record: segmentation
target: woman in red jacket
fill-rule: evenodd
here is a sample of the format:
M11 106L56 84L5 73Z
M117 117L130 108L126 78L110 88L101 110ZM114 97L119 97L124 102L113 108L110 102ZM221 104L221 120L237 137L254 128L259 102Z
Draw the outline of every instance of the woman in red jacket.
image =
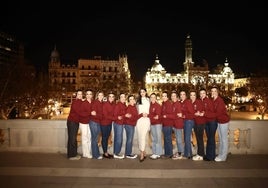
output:
M168 94L165 90L162 94L162 124L163 124L162 128L164 139L164 156L163 154L162 158L172 158L173 154L172 135L172 131L174 123L173 116L173 107L172 103L169 99Z
M119 96L119 101L116 103L114 111L114 121L113 125L114 131L114 153L113 157L116 159L124 159L124 154L120 154L122 148L123 136L124 120L126 112L126 107L127 109L126 102L126 95L123 93L122 92Z
M104 102L103 103L103 111L102 118L100 122L101 133L102 137L101 141L103 152L103 157L106 158L111 158L114 156L108 153L108 140L111 133L113 119L115 118L113 116L115 104L115 96L113 93L109 93L108 96L108 100Z
M82 90L78 90L76 94L76 99L73 100L71 105L70 112L67 119L67 131L68 135L67 150L67 156L69 160L78 160L82 157L81 156L77 154L77 136L79 127L80 111L81 104L82 102L83 94Z
M135 129L136 124L139 117L138 112L138 111L135 105L136 103L134 96L135 95L129 95L128 98L128 104L126 110L124 127L126 132L126 141L125 154L126 158L133 159L134 159L138 156L136 154L132 154L133 141Z
M152 144L152 152L153 154L149 157L152 159L156 159L160 158L163 152L162 141L162 129L161 110L162 112L161 106L157 101L157 97L155 93L152 93L150 96L150 104L149 113L150 123L151 121L150 129Z
M180 96L182 107L182 116L184 120L184 144L185 142L184 149L184 158L191 159L192 157L192 145L191 140L192 136L192 132L194 125L194 119L195 115L194 107L190 99L187 98L186 92L182 90L181 92L180 90Z
M100 128L100 122L102 118L103 108L103 103L104 93L101 91L100 91L96 94L97 98L93 101L92 105L90 121L89 125L90 125L91 136L92 154L93 158L96 159L100 159L104 158L100 155L99 149L98 142L99 135L101 131Z
M204 149L204 141L203 139L205 127L206 122L206 118L203 116L205 109L204 105L201 100L202 99L197 98L197 92L195 91L191 91L190 94L190 98L194 107L195 113L195 119L194 130L197 142L197 155L195 155L192 159L195 161L202 161L205 154Z
M219 91L217 87L212 87L211 91L211 95L213 99L214 110L215 110L218 127L217 129L219 137L219 153L217 157L215 159L216 162L226 161L228 153L228 135L230 118L228 114L226 106L223 100L219 95Z
M172 91L171 95L171 99L173 103L173 104L174 124L173 129L176 139L177 148L178 152L175 153L172 158L173 160L182 159L184 151L183 134L183 129L184 123L183 125L182 110L182 105L180 101L179 102L178 94L176 91Z
M91 89L87 89L89 90L86 90L86 99L82 101L80 111L80 121L79 126L81 133L82 154L83 157L88 158L92 158L91 148L91 134L89 124L90 120L91 108L93 96L93 92Z

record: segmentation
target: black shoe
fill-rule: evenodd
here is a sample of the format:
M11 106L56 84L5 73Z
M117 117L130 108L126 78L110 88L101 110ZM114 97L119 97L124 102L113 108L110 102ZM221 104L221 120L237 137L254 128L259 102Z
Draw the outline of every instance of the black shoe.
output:
M208 157L203 157L203 160L206 161L213 161L213 160L206 158Z
M105 155L107 154L103 154L103 158L106 158L109 159L113 157L109 154Z
M168 156L170 155L163 155L162 154L161 159L168 159L173 157L173 155Z

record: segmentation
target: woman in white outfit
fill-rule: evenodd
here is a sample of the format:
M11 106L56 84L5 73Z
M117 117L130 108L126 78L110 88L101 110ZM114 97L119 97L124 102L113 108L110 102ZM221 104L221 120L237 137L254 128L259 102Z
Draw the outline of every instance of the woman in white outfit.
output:
M137 102L137 106L139 117L139 118L136 125L136 130L138 141L138 145L140 152L140 162L144 161L145 157L146 159L146 154L145 150L148 133L150 129L150 120L148 116L149 114L150 101L145 88L141 88L139 92L139 97Z

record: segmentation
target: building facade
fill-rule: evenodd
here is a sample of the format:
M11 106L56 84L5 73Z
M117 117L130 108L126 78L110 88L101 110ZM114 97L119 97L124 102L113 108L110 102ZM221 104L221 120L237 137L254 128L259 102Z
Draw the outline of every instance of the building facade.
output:
M73 96L74 92L78 89L86 90L87 89L91 89L95 92L102 90L106 95L108 91L109 92L113 92L118 95L120 92L131 93L132 86L132 82L131 75L128 64L128 60L126 55L119 55L119 58L116 60L109 60L103 59L99 56L95 56L94 58L90 59L79 59L76 64L65 64L61 62L59 53L55 47L51 54L49 64L49 80L50 92L53 93L64 100L70 102Z
M232 70L229 66L228 60L225 61L224 66L220 66L220 69L217 74L210 73L209 67L207 62L203 62L203 66L195 66L192 56L192 41L189 34L186 39L185 46L185 60L183 63L184 70L180 73L168 73L165 69L160 63L158 56L157 55L153 65L146 73L144 80L146 89L150 93L154 92L156 93L160 93L163 91L179 90L183 88L191 89L193 88L198 89L202 87L206 88L212 85L220 85L221 89L227 92L233 89L234 79L234 74Z
M26 60L24 54L24 44L13 36L7 33L0 31L0 92L1 90L0 97L0 101L11 97L15 95L17 98L19 94L23 93L26 86L25 82L31 81L35 79L36 73L34 66L30 65Z

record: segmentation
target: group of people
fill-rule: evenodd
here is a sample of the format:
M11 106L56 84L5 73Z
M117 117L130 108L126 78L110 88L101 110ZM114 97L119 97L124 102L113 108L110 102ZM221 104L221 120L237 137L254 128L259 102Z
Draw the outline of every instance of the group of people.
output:
M149 97L145 88L140 89L138 98L133 95L120 94L117 100L112 92L105 97L102 91L97 92L95 98L93 98L93 90L87 90L85 100L81 90L77 91L76 95L76 99L72 101L70 112L67 121L68 136L67 151L67 157L71 160L79 160L81 157L77 151L77 136L79 128L81 132L82 152L82 157L88 158L100 159L107 158L123 159L125 158L134 159L139 156L139 161L142 162L147 158L147 135L151 137L152 154L150 156L151 159L167 158L178 159L191 159L195 161L226 161L228 152L228 139L229 123L230 119L228 115L226 106L220 95L217 87L212 87L210 98L205 88L198 91L190 91L188 97L187 92L182 90L178 94L175 90L170 93L164 91L161 95L162 99L159 101L156 93L151 93ZM197 140L197 154L193 157L192 150L192 131L195 135ZM113 153L108 153L108 147L109 137L113 129ZM134 134L136 134L138 143L139 155L133 153L133 144ZM216 155L216 141L215 139L216 131L218 131L219 139L219 146L218 155ZM177 152L173 152L172 136L174 132L176 139ZM122 153L123 137L124 129L126 134L125 145L125 151ZM101 136L102 156L100 153L98 142L100 134ZM206 147L203 139L205 133L207 138Z

